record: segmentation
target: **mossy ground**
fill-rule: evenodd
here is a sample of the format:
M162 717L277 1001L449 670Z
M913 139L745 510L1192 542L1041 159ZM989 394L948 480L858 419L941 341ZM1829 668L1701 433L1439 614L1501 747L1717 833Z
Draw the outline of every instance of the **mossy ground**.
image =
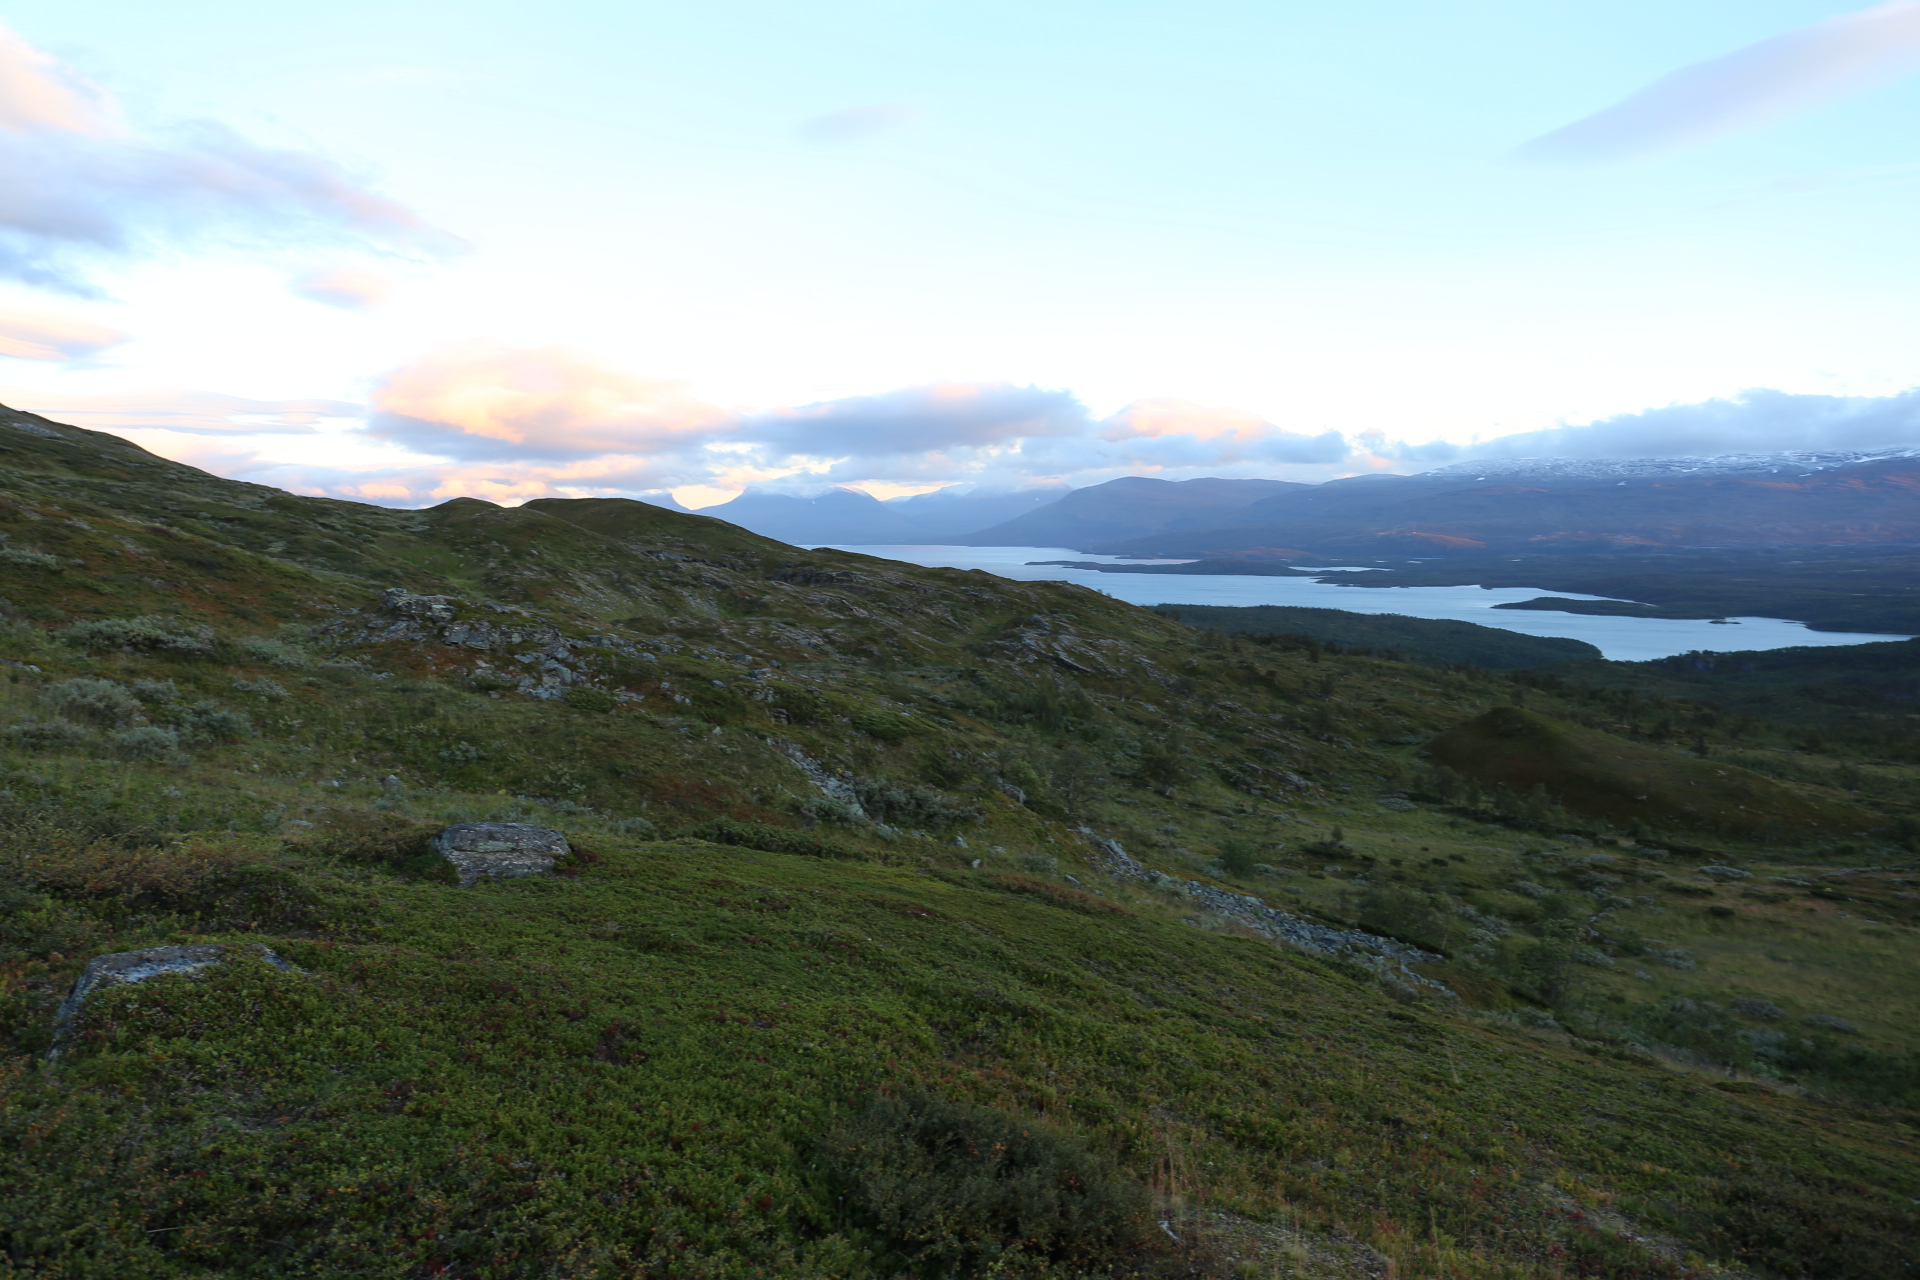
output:
M1920 1250L1913 1104L1916 940L1895 764L1870 766L1891 790L1859 796L1888 830L1833 847L1613 828L1472 797L1429 797L1418 743L1525 693L1531 711L1588 724L1596 703L1580 691L1213 638L1087 592L783 547L715 522L604 503L388 512L234 486L67 428L57 443L15 447L0 531L40 560L7 561L0 728L48 724L72 679L107 680L142 708L0 737L0 1032L6 1047L0 1261L12 1274L58 1276L893 1276L913 1270L901 1244L834 1188L817 1144L876 1096L922 1095L999 1108L1112 1161L1195 1246L1150 1248L1157 1226L1098 1266L1100 1274L1899 1277ZM1087 832L1178 876L1225 883L1311 917L1436 936L1451 1000L1252 937L1186 899L1105 877ZM49 1066L52 1009L91 955L188 940L266 941L296 972L235 958L193 980L160 978L91 1000L74 1042ZM458 889L421 852L426 832L475 818L558 825L581 850L557 877ZM563 637L474 650L430 629L393 636L377 592L393 585L455 596L463 616ZM193 652L63 641L73 624L153 614L213 633ZM535 699L520 691L543 646L594 699ZM1669 706L1668 752L1729 748L1705 716ZM117 745L129 726L161 730L208 704L168 752ZM1732 861L1750 880L1701 880L1697 865ZM1773 1023L1729 1012L1740 998L1776 1003ZM1806 1030L1807 1014L1857 1023L1857 1033Z

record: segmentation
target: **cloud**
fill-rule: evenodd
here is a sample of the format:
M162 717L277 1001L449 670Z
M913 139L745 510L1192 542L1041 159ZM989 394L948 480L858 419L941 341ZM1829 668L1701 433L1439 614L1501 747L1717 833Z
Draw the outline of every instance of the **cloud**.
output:
M0 402L72 425L110 432L151 429L206 436L310 434L321 419L358 417L363 411L360 406L345 402L319 399L264 401L205 391L166 389L95 395L67 395L23 389L0 389Z
M39 361L66 361L91 355L125 342L129 336L102 325L72 317L39 313L0 311L0 355Z
M349 242L417 252L445 252L459 243L328 159L303 151L262 146L215 122L199 121L141 133L127 122L112 97L0 26L0 277L80 295L96 292L87 269L102 258L123 258L217 240L242 243L289 239Z
M574 460L609 454L646 454L695 448L730 431L731 415L690 395L683 384L644 378L562 348L517 348L490 341L473 341L444 348L386 376L375 389L370 434L423 452L457 458L537 461Z
M1293 464L1325 464L1341 462L1349 455L1349 445L1337 430L1310 436L1287 431L1248 411L1208 407L1177 399L1164 398L1135 401L1101 423L1100 439L1125 444L1131 455L1150 465L1227 465L1246 462Z
M1336 431L1310 435L1286 431L1251 413L1172 400L1142 400L1097 423L1071 392L1001 383L950 383L749 413L710 403L679 383L644 376L563 347L525 348L476 339L430 352L379 379L365 408L330 401L256 401L196 392L152 392L83 399L19 394L23 406L88 426L127 431L148 448L225 474L310 492L411 507L466 494L504 503L542 496L640 496L665 490L717 502L749 486L780 492L815 492L839 484L898 494L962 482L1011 491L1037 484L1092 483L1129 473L1165 476L1288 474L1323 479L1352 469L1350 446ZM268 436L303 433L308 440L275 444ZM1369 470L1391 464L1369 454L1358 463Z
M1514 155L1523 160L1570 163L1602 162L1667 150L1735 131L1920 69L1920 0L1898 0L1824 21L1753 44L1722 57L1681 68L1610 107L1523 144Z
M1002 446L1023 438L1071 435L1085 430L1089 420L1085 409L1071 393L1009 384L944 384L848 398L757 415L744 421L741 436L784 456L877 458Z
M802 140L825 145L841 145L865 141L906 127L918 121L920 113L910 106L895 103L858 106L829 113L806 120L797 127L796 132Z
M1614 416L1587 424L1508 436L1482 442L1462 451L1466 458L1560 457L1565 458L1679 457L1790 451L1860 451L1920 447L1920 388L1885 397L1841 397L1752 389L1733 397Z
M347 269L311 273L293 282L291 288L298 295L322 304L349 310L365 310L379 305L392 293L393 285L391 278L377 273Z

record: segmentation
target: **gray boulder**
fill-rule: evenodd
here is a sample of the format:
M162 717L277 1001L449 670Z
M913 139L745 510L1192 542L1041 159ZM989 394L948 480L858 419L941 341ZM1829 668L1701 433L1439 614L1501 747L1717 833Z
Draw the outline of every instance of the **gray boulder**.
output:
M437 625L442 625L452 622L456 614L456 600L446 596L415 595L400 588L391 588L382 593L381 605L388 613Z
M456 824L433 837L432 850L452 865L462 885L469 885L484 878L511 878L551 872L557 860L572 851L564 835L556 830L532 824L492 822Z
M225 944L191 944L166 946L100 956L90 961L57 1011L54 1023L56 1038L63 1037L88 997L101 989L133 984L168 973L191 973L220 962L233 947ZM261 958L284 971L292 967L274 952L260 944L248 944Z

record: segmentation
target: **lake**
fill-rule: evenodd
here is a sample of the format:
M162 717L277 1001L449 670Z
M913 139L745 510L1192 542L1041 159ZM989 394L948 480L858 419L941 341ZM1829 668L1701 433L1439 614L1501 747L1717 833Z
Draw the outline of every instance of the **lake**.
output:
M1494 610L1492 606L1550 595L1568 599L1602 599L1546 589L1437 586L1366 588L1324 583L1307 578L1109 573L1028 562L1066 560L1100 563L1181 563L1095 555L1057 547L982 547L884 544L839 546L835 549L932 567L978 569L1014 580L1076 582L1120 600L1139 605L1178 604L1230 606L1287 605L1465 621L1530 635L1578 639L1594 645L1610 660L1641 661L1694 651L1760 650L1800 646L1833 646L1906 639L1910 636L1811 631L1798 621L1743 616L1722 626L1709 621L1597 616L1537 611Z

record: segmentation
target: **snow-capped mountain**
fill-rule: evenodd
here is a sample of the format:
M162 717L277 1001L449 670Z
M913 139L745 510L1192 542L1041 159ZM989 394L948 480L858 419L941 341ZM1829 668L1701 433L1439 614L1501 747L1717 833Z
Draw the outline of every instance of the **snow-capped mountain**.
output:
M1542 480L1600 480L1639 477L1689 477L1766 475L1801 476L1878 460L1920 457L1920 448L1870 451L1800 451L1773 453L1747 453L1707 456L1619 459L1497 458L1458 463L1420 473L1413 478L1425 480L1525 479Z

